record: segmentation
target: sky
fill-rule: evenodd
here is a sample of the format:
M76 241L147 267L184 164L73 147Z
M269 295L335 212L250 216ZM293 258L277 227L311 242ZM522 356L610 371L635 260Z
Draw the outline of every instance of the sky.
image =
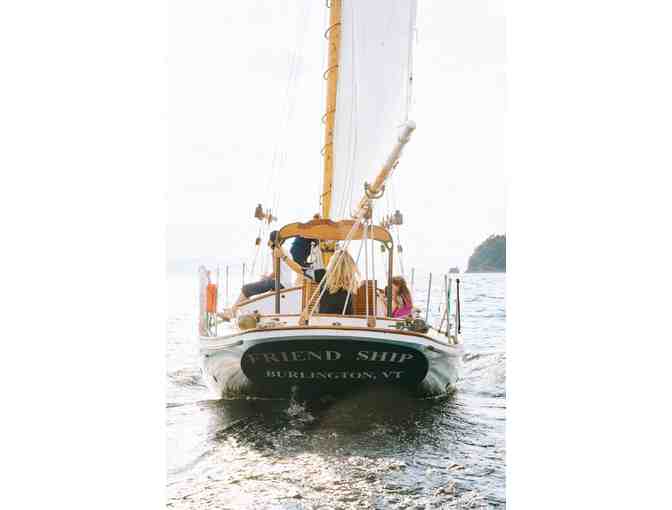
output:
M259 222L252 217L256 203L271 203L276 186L279 193L278 225L309 220L318 209L322 163L321 153L325 99L326 41L323 37L328 15L324 0L250 0L245 2L197 1L171 1L170 10L168 70L169 90L169 155L167 249L168 268L192 268L197 261L217 261L222 264L238 264L251 259ZM418 0L417 37L413 59L414 90L410 117L418 126L394 175L394 203L405 214L401 235L405 266L443 272L453 265L464 269L474 248L490 234L506 232L506 177L504 173L504 119L506 107L506 33L503 0ZM290 80L291 61L297 62L295 80ZM285 155L283 166L277 163L281 150Z

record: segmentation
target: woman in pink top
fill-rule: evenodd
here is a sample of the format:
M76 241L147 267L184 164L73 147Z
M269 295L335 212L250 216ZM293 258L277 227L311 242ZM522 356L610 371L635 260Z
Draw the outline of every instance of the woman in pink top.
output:
M413 307L412 296L404 278L400 276L392 277L392 317L397 318L404 318L412 314Z

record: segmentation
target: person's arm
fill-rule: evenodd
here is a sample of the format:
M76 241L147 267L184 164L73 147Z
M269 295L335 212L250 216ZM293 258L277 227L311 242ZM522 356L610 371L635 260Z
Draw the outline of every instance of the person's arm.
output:
M290 257L286 255L282 247L276 246L274 253L275 257L278 257L287 264L290 269L299 275L303 275L303 268Z

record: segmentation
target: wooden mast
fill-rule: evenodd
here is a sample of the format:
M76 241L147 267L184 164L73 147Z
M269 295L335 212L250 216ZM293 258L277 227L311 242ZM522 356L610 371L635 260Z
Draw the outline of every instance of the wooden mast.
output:
M330 22L326 34L328 38L328 66L325 72L327 82L326 111L324 116L325 122L325 143L323 148L324 162L323 188L321 197L322 219L329 219L332 199L333 167L333 149L334 123L336 108L337 87L339 72L339 60L341 33L341 8L342 0L330 0Z

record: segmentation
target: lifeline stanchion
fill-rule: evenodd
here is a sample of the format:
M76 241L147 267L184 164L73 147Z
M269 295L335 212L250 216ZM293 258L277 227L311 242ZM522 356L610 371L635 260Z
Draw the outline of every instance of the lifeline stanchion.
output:
M443 318L444 320L443 314L441 309L443 304L439 301L437 312L441 317L441 322L438 328L436 328L440 331L443 324ZM442 297L445 293L445 278L442 286L441 295ZM437 321L433 321L434 323Z
M245 279L246 265L243 261L242 268L242 280L241 289L245 284Z
M446 301L446 305L441 316L441 323L438 330L440 334L443 326L443 321L446 320L446 337L450 336L450 287L453 283L453 279L444 274L443 277L443 290L445 294Z
M225 281L226 291L225 289L226 295L226 305L228 308L229 302L229 267L227 264L226 269L226 277Z
M457 334L461 334L461 315L460 294L460 279L458 278L456 279L457 301L457 306L456 304L457 310Z
M221 298L221 288L222 290L221 280L220 267L218 263L216 266L216 283L215 290L216 288L215 295L215 303L220 302ZM216 337L216 333L215 331L215 335Z
M431 292L432 278L432 274L430 271L429 277L428 292L426 306L426 315L425 322L429 321L428 320L430 305Z
M449 278L447 283L446 300L446 316L447 320L446 329L446 337L449 337L450 329L450 300L451 296L452 278Z

